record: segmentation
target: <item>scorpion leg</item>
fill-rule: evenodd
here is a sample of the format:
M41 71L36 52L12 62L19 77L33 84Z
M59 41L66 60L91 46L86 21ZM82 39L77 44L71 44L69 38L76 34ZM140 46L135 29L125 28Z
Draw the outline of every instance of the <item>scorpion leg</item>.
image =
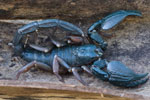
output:
M44 52L46 53L51 51L53 47L53 45L52 45L49 47L45 47L34 44L29 44L30 47L34 49L39 51ZM35 38L37 39L37 37L36 37L38 34L38 30L34 31L36 32L36 34ZM56 32L56 29L55 30ZM28 37L27 36L27 38L28 38ZM27 40L27 39L26 38L26 40Z
M51 35L50 38L51 42L58 47L62 47L62 46L66 45L66 43L57 39L57 38Z
M34 49L39 51L44 52L46 53L51 51L53 47L49 47L49 48L36 45L32 44L29 44L30 47Z
M39 28L45 28L43 27L48 28L57 27L69 32L70 33L73 35L78 35L84 37L85 35L83 31L79 28L71 23L61 20L55 19L50 19L41 21L38 22ZM51 35L50 37L52 42L58 47L60 47L65 45L67 45L61 42L57 41L57 39L54 39ZM78 41L76 37L75 40L73 37L69 39L72 41L70 42L77 42L78 43L79 38Z
M83 80L80 76L78 72L81 68L77 67L73 67L72 70L73 74L77 80L83 84L83 85L88 86L88 84L84 81Z
M49 34L49 37L52 43L58 47L62 47L63 46L67 44L65 43L64 42L57 39L57 37L53 36L55 35ZM55 33L57 29L57 27L54 27L54 29L52 33L55 34Z
M59 75L59 64L60 64L66 68L67 68L69 72L73 72L73 74L78 81L82 83L82 84L87 86L87 83L83 81L83 80L78 73L78 69L75 67L71 68L65 61L56 55L54 56L53 65L53 71L56 76L57 76L60 81L63 81L62 77Z
M56 54L54 57L53 63L53 67L52 65L53 69L53 72L57 77L59 80L59 81L64 82L63 78L59 75L59 65L58 56ZM67 65L67 64L66 63L66 65Z
M18 72L17 70L16 79L19 79L20 74L24 73L30 70L31 68L36 66L47 70L51 70L51 67L46 64L40 62L34 61L33 61L29 63L20 69L19 70Z
M80 36L67 36L66 38L68 39L68 43L75 44L82 43L83 42L83 38Z
M27 24L20 28L18 30L15 35L14 39L13 40L13 45L15 46L19 45L22 41L22 39L25 35L35 32L37 33L37 30L43 28L60 28L64 30L64 31L68 31L70 33L74 35L78 35L84 37L85 35L83 31L81 29L74 25L68 22L56 19L46 19L48 20L37 21ZM56 40L52 38L51 37L52 42L58 47L65 45L67 45L63 43ZM24 45L25 47L28 40L27 38L25 45ZM73 40L72 38L71 40ZM76 40L75 38L74 40ZM36 49L35 47L34 49Z
M88 73L92 75L92 71L86 66L81 66L82 69Z
M67 36L64 38L68 40L66 41L71 44L78 44L83 42L83 38L80 36ZM50 38L51 42L58 47L62 47L62 46L66 45L66 43L57 39L56 37L51 35Z

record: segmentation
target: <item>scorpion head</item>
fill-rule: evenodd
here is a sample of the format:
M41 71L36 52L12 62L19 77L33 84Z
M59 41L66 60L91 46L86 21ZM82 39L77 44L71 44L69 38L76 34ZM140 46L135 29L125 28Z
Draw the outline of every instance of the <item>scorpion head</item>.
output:
M87 45L82 46L84 45L78 47L78 49L76 51L76 55L79 57L81 57L85 59L90 58L91 59L95 59L100 58L103 54L103 50L95 45L91 44L87 44Z

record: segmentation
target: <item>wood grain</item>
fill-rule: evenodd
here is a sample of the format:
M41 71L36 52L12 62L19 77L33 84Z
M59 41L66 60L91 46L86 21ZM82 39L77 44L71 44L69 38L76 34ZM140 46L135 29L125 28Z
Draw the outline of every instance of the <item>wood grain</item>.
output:
M73 91L70 89L74 87L75 86L60 85L60 86L52 84L51 83L46 85L45 83L34 83L25 82L25 83L17 81L1 81L0 84L0 99L5 100L46 100L75 100L73 99L82 100L101 100L99 99L106 100L132 100L134 99L125 98L116 96L106 95L102 96L104 95L97 93L89 93L87 92ZM66 89L66 90L62 88L65 87ZM4 83L2 82L6 82L6 84ZM77 88L79 88L80 87L75 87ZM72 89L75 90L75 89L76 88ZM40 87L43 86L45 87ZM69 90L70 90L72 91L68 91ZM3 87L2 85L3 83ZM32 87L31 85L32 83Z
M95 21L95 19L100 18L106 15L111 12L118 10L124 9L125 10L139 10L143 13L145 14L149 14L150 10L150 1L148 0L91 0L93 1L89 0L1 0L0 5L0 19L37 19L56 18L63 19L69 21L85 21L85 22L93 20Z
M63 84L59 84L39 82L30 82L11 80L1 80L0 83L0 98L21 98L29 98L25 100L34 100L35 98L39 100L41 100L44 98L50 99L57 100L77 99L79 100L83 99L100 100L98 99L109 100L146 100L150 99L150 98L146 97L144 97L141 95L131 94L123 92L124 91L120 92L116 90L106 89L90 87L81 86L69 85ZM106 94L108 95L105 95ZM112 96L113 95L115 96ZM129 98L126 98L127 97Z

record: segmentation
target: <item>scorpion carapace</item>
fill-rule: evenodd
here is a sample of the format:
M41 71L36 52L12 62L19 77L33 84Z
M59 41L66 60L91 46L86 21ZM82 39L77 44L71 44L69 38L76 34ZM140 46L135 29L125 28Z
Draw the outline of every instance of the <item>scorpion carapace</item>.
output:
M94 41L98 44L86 43L78 45L72 44L74 45L68 45L66 44L62 46L57 46L58 42L52 39L52 41L57 47L52 49L51 51L50 51L39 46L27 44L23 43L22 40L25 35L37 30L41 28L47 28L58 27L71 33L69 37L69 39L73 42L78 43L82 42L82 38L86 36L86 35L81 29L74 25L68 22L56 19L52 19L44 20L37 22L30 23L24 26L18 30L15 36L13 41L15 54L21 57L25 60L29 62L30 63L26 65L20 69L17 73L16 78L18 79L21 73L27 72L29 70L33 67L35 66L48 70L52 70L55 75L57 76L60 81L64 81L62 77L59 74L59 70L60 66L62 66L70 72L72 72L75 77L79 81L84 85L88 85L80 76L78 73L79 70L83 70L103 80L108 81L113 84L118 86L125 87L134 87L140 85L144 83L148 80L148 76L147 78L148 73L142 74L137 74L129 68L125 66L125 65L118 61L113 61L109 62L106 60L102 59L103 53L107 46L107 44L98 33L98 30L102 29L104 30L112 28L125 18L126 16L131 15L141 16L141 13L137 11L128 11L120 10L109 15L98 21L89 27L88 32L88 36ZM47 50L46 52L44 51Z

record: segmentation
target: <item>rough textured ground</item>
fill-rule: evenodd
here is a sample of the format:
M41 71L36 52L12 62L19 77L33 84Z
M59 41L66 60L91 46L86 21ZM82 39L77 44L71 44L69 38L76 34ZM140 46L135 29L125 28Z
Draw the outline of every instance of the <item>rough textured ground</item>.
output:
M114 35L113 37L109 38L105 38L109 45L104 55L104 57L110 61L113 60L117 60L121 61L128 66L138 73L141 73L150 72L150 60L149 62L150 54L150 19L145 15L144 14L143 18L135 17L128 17L126 20L116 27L106 33L113 33ZM16 71L24 65L28 63L18 57L18 60L13 60L13 57L10 56L13 54L12 48L8 46L8 43L11 42L16 31L21 25L4 23L2 21L0 24L0 78L6 77L9 78L14 78L15 74ZM100 88L98 87L104 88L108 88L116 90L123 91L130 93L141 94L139 95L149 96L150 88L150 81L149 81L145 84L137 88L131 89L125 89L113 86L107 82L104 82L85 73L83 73L82 76L85 81L89 82L91 87L95 87ZM57 78L51 73L39 70L33 69L32 70L22 75L19 79L20 80L30 81L45 82L53 82L59 84L64 84L60 82L59 82ZM77 81L76 81L72 74L66 74L68 75L63 75L63 76L65 80L65 84L69 84L82 85ZM80 23L80 24L76 23L76 25L80 26L83 30L86 33L87 29L91 24L85 24L87 25Z

